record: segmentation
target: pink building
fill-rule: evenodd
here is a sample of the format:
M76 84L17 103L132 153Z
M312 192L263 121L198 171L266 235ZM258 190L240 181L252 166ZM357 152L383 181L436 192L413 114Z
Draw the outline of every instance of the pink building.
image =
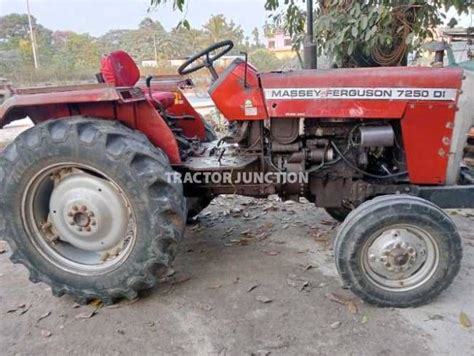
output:
M292 46L292 42L291 37L282 32L278 32L273 36L266 39L266 48L274 53L277 57L281 59L294 57L297 54L293 51Z

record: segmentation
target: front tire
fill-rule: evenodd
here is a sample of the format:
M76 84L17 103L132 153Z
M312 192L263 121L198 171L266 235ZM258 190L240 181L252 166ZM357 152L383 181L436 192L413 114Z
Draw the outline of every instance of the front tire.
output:
M462 254L461 238L453 222L445 212L432 203L417 197L402 195L391 195L376 198L361 205L350 214L341 226L335 241L335 255L337 269L345 284L356 294L368 303L386 307L413 307L428 303L449 286L459 271Z
M166 271L173 259L184 230L186 208L181 185L170 182L167 175L173 172L165 154L149 142L145 136L116 122L78 117L49 121L35 126L18 136L0 156L0 233L10 243L13 253L10 260L27 266L32 282L43 282L51 286L54 295L70 294L80 303L86 303L92 299L99 299L108 305L121 298L135 299L139 290L155 287L158 276Z

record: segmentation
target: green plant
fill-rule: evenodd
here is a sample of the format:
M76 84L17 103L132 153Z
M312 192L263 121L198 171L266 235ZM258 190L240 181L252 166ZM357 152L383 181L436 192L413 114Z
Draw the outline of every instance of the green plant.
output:
M454 8L460 13L467 13L472 4L471 0L339 0L314 0L316 4L315 11L315 34L319 52L327 55L339 65L345 66L350 65L359 58L364 58L386 65L396 65L402 63L408 51L419 50L421 44L427 39L433 36L432 29L444 22L446 16L443 11ZM266 0L265 9L272 12L275 26L284 30L293 37L294 47L299 48L303 40L305 29L306 14L304 4L306 0ZM151 7L168 2L173 2L175 8L182 11L187 0L151 0Z

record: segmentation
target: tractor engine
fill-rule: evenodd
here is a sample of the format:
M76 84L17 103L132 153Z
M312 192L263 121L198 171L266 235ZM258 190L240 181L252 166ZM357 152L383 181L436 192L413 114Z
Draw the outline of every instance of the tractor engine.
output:
M289 199L294 199L302 195L313 201L318 198L320 206L339 206L342 200L348 197L354 182L363 178L388 180L403 176L405 169L404 153L402 143L396 138L401 136L399 126L388 121L371 121L331 119L318 120L314 119L272 119L270 128L271 144L271 161L275 168L283 172L307 173L310 181L306 184L287 184L281 193L282 197Z

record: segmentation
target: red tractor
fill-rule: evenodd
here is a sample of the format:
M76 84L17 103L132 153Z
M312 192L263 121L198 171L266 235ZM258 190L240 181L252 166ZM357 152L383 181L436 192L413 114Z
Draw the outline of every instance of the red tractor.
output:
M284 200L306 198L343 222L336 237L335 248L336 266L345 285L367 302L382 306L405 307L416 306L430 301L451 283L459 270L462 254L461 237L452 221L442 208L474 208L474 176L462 163L464 146L472 120L472 91L459 68L381 68L318 70L260 73L248 62L237 58L219 75L212 64L234 46L231 41L216 44L190 58L178 69L181 76L205 68L209 69L213 79L209 93L216 106L229 122L229 133L218 141L182 93L181 87L193 84L187 79L148 79L145 85L137 85L139 71L132 59L123 52L116 52L103 60L99 84L68 87L12 89L0 107L0 126L28 116L36 125L21 134L0 155L0 232L12 247L12 262L26 265L32 282L44 282L50 285L55 296L70 294L83 304L96 297L107 304L122 298L135 298L140 290L153 287L172 262L183 234L187 217L195 215L220 194L238 194L261 198L277 193Z

